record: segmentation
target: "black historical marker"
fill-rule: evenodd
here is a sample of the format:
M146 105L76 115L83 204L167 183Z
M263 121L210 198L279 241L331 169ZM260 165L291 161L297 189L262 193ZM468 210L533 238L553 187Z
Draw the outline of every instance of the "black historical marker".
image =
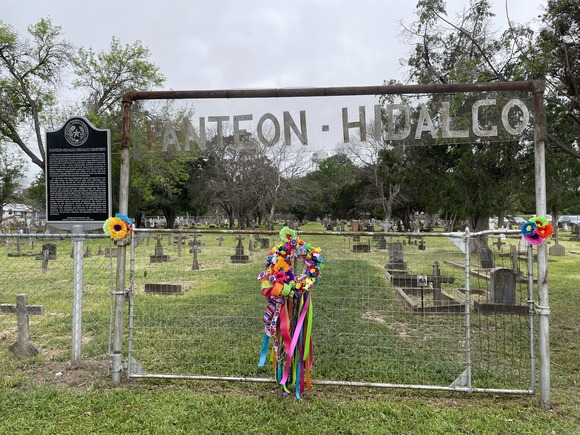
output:
M45 161L47 224L60 229L72 229L72 225L82 225L85 230L99 228L111 214L110 138L110 130L96 129L87 119L80 117L74 117L69 119L61 129L46 134L46 157Z

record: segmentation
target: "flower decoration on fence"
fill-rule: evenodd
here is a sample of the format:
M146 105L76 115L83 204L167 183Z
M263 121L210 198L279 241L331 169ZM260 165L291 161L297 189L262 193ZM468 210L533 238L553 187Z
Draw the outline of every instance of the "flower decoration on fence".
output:
M132 223L131 219L127 216L123 214L117 213L114 217L108 218L105 222L103 226L104 233L112 239L116 241L125 239L132 230Z
M522 235L525 240L529 243L533 245L541 245L544 239L549 238L553 233L553 229L552 225L546 218L542 217L534 216L522 225L521 230Z
M264 336L259 366L263 366L266 362L270 339L272 339L272 349L270 357L277 383L282 385L284 396L293 389L298 400L305 387L311 389L310 372L313 360L312 347L312 328L313 310L311 288L319 281L320 271L325 264L320 249L302 241L293 230L285 226L280 232L281 243L269 251L265 270L261 271L258 277L264 295L268 301L263 319L264 325ZM303 271L297 276L292 266L294 262L302 262Z

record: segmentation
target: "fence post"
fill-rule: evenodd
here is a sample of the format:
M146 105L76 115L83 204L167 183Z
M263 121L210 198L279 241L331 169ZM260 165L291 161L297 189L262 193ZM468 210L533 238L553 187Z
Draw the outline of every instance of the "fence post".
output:
M527 262L528 284L528 293L529 315L530 341L530 368L531 372L530 377L530 388L535 394L536 388L536 373L535 350L535 339L534 316L535 303L534 298L534 286L533 265L534 261L533 248L532 244L527 244Z
M465 247L465 311L466 333L465 339L466 353L466 359L467 385L469 392L472 392L472 366L471 343L471 329L470 300L470 251L471 253L470 244L470 233L469 228L466 228L464 233Z
M71 230L73 243L73 292L72 327L72 355L71 362L73 366L78 366L81 362L82 323L82 308L83 286L83 254L84 248L83 225L73 225Z
M112 364L112 379L114 383L119 384L121 380L122 360L122 343L124 318L123 320L125 297L125 276L126 254L126 243L121 242L117 242L117 260L115 293L114 326ZM126 94L122 98L123 110L121 148L121 160L119 190L119 213L128 214L129 173L130 169L130 132L131 108L132 102L130 96Z
M546 242L537 247L538 285L538 305L537 310L539 317L539 335L540 377L540 403L543 408L548 410L551 406L550 393L550 359L549 336L549 318L550 314L548 286L548 272L547 249ZM545 86L543 82L537 82L533 93L534 101L534 134L535 156L535 185L536 215L545 217L547 208L546 189L545 144L546 137L545 126L545 115L543 105L543 94Z

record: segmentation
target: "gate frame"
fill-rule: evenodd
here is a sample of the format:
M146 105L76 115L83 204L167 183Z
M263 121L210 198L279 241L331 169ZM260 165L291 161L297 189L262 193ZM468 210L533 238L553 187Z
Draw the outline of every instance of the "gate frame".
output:
M533 81L478 83L431 84L423 85L392 85L345 87L299 88L243 89L164 91L133 91L125 93L122 98L122 122L121 155L119 190L119 213L128 214L128 204L130 164L131 108L134 101L170 99L232 99L314 97L375 95L414 94L434 94L496 91L501 92L514 91L531 92L533 96L534 149L535 163L535 187L536 215L545 217L547 208L546 193L545 150L546 132L544 108L545 82ZM535 309L539 317L539 338L538 345L540 364L540 405L545 409L551 408L550 393L549 307L547 245L540 244L537 249L538 287L538 304ZM114 317L114 328L112 356L112 378L114 383L120 383L122 366L122 348L124 306L128 292L125 287L126 251L126 244L118 241Z

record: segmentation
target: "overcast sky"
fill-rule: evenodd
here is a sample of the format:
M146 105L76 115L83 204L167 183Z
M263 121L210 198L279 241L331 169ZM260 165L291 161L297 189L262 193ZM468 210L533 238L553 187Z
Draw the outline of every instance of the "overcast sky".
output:
M77 47L92 48L95 52L108 51L113 35L124 45L139 41L151 51L150 59L167 79L164 89L179 90L212 89L360 86L379 85L390 78L405 82L406 73L400 62L410 54L412 47L402 40L402 24L410 24L416 19L415 10L416 0L294 0L288 1L244 0L164 0L101 0L92 2L73 0L3 0L0 20L13 26L20 35L25 35L28 26L49 17L55 25L61 26L64 36ZM340 105L333 107L324 102L324 109L332 110L332 116L321 111L308 109L325 120L309 124L309 145L312 152L335 152L342 131L334 126L340 122ZM495 26L499 32L507 29L506 2L510 19L518 23L528 23L538 18L547 0L491 0L496 17ZM236 104L244 105L243 101L228 101L229 107L223 101L196 102L196 115L203 116L249 113L245 108L236 112ZM448 17L454 18L470 0L447 0ZM353 100L348 100L355 118L357 103ZM331 124L326 133L321 133L320 124ZM282 100L274 102L283 105L296 104L296 99L289 103ZM275 110L259 106L262 112Z
M109 49L112 36L119 38L122 44L131 44L139 39L151 52L151 59L167 78L166 89L201 89L378 85L389 79L403 80L405 76L399 60L408 56L411 48L401 40L401 21L408 24L414 20L416 0L303 0L281 1L251 0L209 0L205 1L177 0L153 1L102 0L90 2L74 0L4 0L0 19L24 35L27 26L49 16L55 24L61 26L66 38L76 45L100 51ZM511 20L521 23L529 22L539 15L546 0L507 0ZM492 0L499 30L507 28L506 0ZM468 4L468 0L451 0L447 2L450 17Z

